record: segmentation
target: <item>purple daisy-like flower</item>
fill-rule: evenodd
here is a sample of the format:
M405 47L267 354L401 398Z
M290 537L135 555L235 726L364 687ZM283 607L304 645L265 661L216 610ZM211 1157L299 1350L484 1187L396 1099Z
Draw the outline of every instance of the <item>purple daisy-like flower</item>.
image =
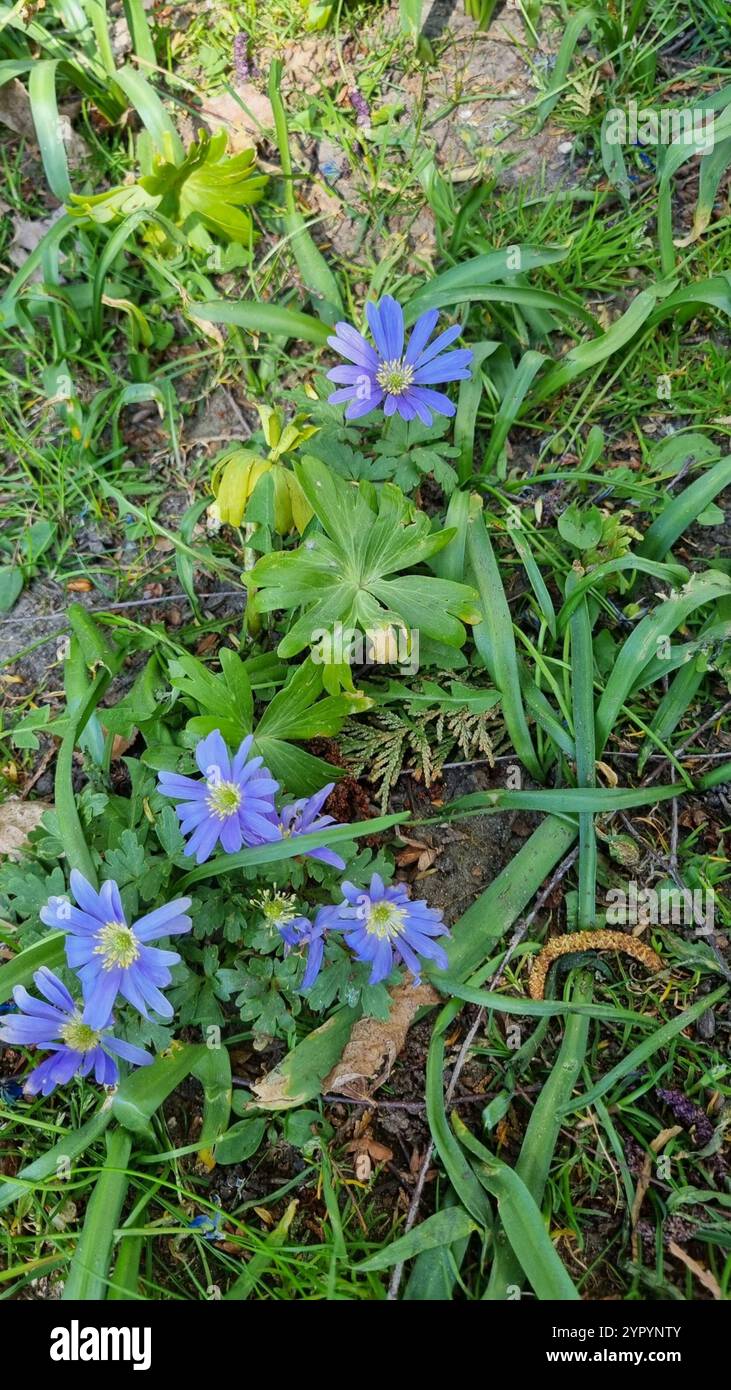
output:
M325 931L330 926L333 909L326 907L319 910L313 923L301 915L278 924L278 929L285 943L285 956L293 949L307 949L307 962L300 988L305 991L313 985L322 967L325 944Z
M384 296L378 304L367 302L366 311L375 346L371 346L361 333L345 322L337 322L335 335L328 338L328 342L350 365L336 366L326 376L340 387L328 397L330 403L348 402L345 418L353 419L367 414L382 404L385 416L390 416L397 412L405 422L418 419L428 426L432 424L432 412L452 417L457 409L445 393L432 389L434 385L469 378L472 350L443 351L461 334L460 324L450 327L428 344L439 317L437 309L425 311L415 324L404 351L404 316L400 304L390 296Z
M149 1053L114 1036L111 1031L112 1019L108 1010L102 1026L90 1021L90 1006L77 1003L58 977L44 966L34 974L34 984L47 1002L32 996L23 986L17 986L12 993L19 1012L4 1019L0 1025L0 1037L4 1042L18 1046L38 1046L52 1053L25 1078L24 1088L27 1093L49 1095L57 1085L65 1084L75 1075L86 1076L93 1070L96 1081L105 1086L115 1085L120 1077L115 1057L120 1057L136 1066L149 1065L153 1060Z
M220 732L216 730L198 743L195 752L196 761L204 780L167 772L159 772L158 783L161 794L178 800L176 810L183 835L188 837L185 855L195 855L198 864L209 859L218 841L228 854L247 846L274 841L281 838L273 798L279 787L260 757L249 757L253 741L252 734L244 739L235 755L231 756Z
M191 918L185 914L191 899L180 898L149 913L132 925L127 923L117 883L107 879L97 893L80 872L73 870L70 879L71 890L78 906L74 906L67 896L52 897L40 913L43 923L66 931L65 947L68 964L77 974L81 982L85 1001L84 1021L93 1029L103 1028L108 1021L115 999L120 994L147 1019L148 1007L167 1020L173 1016L173 1007L160 991L171 982L170 966L180 961L178 953L145 944L158 938L189 932L192 925Z
M320 814L323 806L334 788L335 783L331 782L311 797L299 799L283 807L276 817L283 838L296 837L318 831L336 823L335 816ZM331 849L323 847L304 851L304 856L313 858L339 870L345 869L345 861Z
M372 967L369 983L376 985L390 974L395 962L402 961L412 973L417 984L420 980L420 957L433 961L442 970L448 963L445 951L433 938L450 934L439 910L429 908L424 900L411 901L403 883L386 888L380 876L374 872L367 892L346 881L341 886L345 901L333 908L327 926L344 931L344 940L358 960L370 963Z

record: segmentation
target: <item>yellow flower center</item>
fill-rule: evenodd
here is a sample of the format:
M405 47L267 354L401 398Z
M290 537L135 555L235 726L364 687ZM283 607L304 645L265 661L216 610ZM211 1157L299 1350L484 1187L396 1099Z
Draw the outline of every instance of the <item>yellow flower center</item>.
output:
M401 935L406 917L406 911L385 899L371 905L365 922L365 926L368 933L380 939L387 939L391 940Z
M222 821L239 811L242 799L242 793L240 787L232 782L221 781L214 784L209 783L209 795L206 799L211 814Z
M106 924L95 936L99 944L95 946L94 953L103 956L103 969L108 970L118 967L129 968L140 955L140 945L132 929L123 922L115 921Z
M376 373L377 381L387 395L397 396L403 394L412 385L414 376L414 368L403 360L393 359L381 363Z
M84 1054L95 1049L99 1044L101 1037L101 1032L94 1030L82 1021L82 1015L77 1012L60 1030L60 1036L63 1042L73 1051Z

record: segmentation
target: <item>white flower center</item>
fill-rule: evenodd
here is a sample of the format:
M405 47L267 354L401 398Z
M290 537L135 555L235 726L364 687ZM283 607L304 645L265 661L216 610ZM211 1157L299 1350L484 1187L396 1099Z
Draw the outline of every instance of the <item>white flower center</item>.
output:
M101 1032L93 1029L83 1022L81 1014L77 1012L72 1017L67 1024L63 1025L60 1030L60 1036L63 1042L73 1051L84 1054L95 1049L99 1044L101 1037Z
M211 814L219 820L225 820L239 810L242 799L242 793L240 787L234 782L221 781L214 783L208 782L209 794L206 801Z
M391 359L381 363L376 373L376 380L386 394L393 396L402 395L412 385L414 376L414 368L403 359Z
M366 932L380 939L392 940L402 934L406 917L405 910L384 899L370 905L365 921Z
M95 946L94 953L103 956L103 969L108 970L118 967L129 968L140 955L140 945L132 929L124 922L114 921L104 925L95 937L99 944Z

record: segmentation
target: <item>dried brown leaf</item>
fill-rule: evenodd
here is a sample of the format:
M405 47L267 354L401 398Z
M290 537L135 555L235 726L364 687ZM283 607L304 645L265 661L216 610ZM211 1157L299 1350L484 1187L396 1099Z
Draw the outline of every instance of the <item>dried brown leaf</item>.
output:
M9 797L0 807L0 855L8 855L13 858L19 858L19 852L25 844L28 836L38 825L45 811L51 808L48 803L41 801L23 801L15 797Z
M391 990L392 1005L388 1020L361 1018L355 1024L348 1042L339 1061L322 1083L324 1091L366 1098L386 1081L405 1042L408 1030L417 1012L422 1008L438 1003L440 997L431 985L423 983L417 987L406 983Z

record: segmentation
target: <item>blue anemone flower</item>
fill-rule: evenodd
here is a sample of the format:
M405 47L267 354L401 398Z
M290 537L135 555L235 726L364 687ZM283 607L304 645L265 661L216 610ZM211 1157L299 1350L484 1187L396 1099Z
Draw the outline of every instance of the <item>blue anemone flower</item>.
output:
M417 319L404 351L404 316L400 304L390 296L384 296L378 305L368 301L366 311L375 346L371 346L361 333L345 322L337 322L334 336L327 341L350 365L337 366L326 374L339 388L328 397L330 403L348 402L345 417L352 419L368 414L382 404L386 417L397 413L407 422L417 418L428 427L432 424L432 412L446 416L454 416L456 407L445 393L432 389L434 385L469 378L473 352L468 349L444 351L461 333L460 324L448 328L429 344L439 316L437 309L428 310Z
M325 933L330 924L333 911L332 907L324 907L319 910L313 923L301 915L278 924L278 929L285 943L285 956L293 949L307 949L306 967L300 987L304 991L313 985L322 967L325 944Z
M27 1093L49 1095L57 1085L65 1084L75 1075L86 1076L93 1070L97 1083L108 1086L116 1085L119 1076L115 1055L137 1066L148 1065L154 1060L147 1052L116 1037L111 1032L112 1018L108 1010L102 1026L90 1022L89 1004L82 1006L76 1002L58 977L45 966L34 974L35 985L48 1003L33 996L22 986L16 986L13 993L19 1012L3 1019L0 1025L0 1037L4 1042L17 1046L38 1046L52 1053L25 1078L24 1088Z
M321 809L336 785L332 781L318 792L308 798L302 798L284 806L275 818L283 838L296 837L315 832L336 823L335 817L321 814ZM303 851L305 857L310 857L339 870L345 869L345 861L331 849L324 847Z
M173 1007L160 991L171 982L170 966L180 961L178 953L145 944L156 938L187 933L192 927L191 917L185 915L191 899L180 898L149 913L131 925L127 923L117 883L107 879L97 893L80 872L73 870L70 877L70 887L78 906L73 906L67 896L52 897L39 914L43 923L66 931L65 947L68 964L78 974L86 1003L85 1022L93 1029L104 1028L119 993L144 1016L148 1018L147 1005L166 1020L173 1016Z
M367 892L344 880L341 886L345 901L330 910L329 928L343 930L345 941L358 960L370 963L372 967L369 983L376 985L390 974L395 962L402 961L412 973L418 985L420 978L420 957L433 961L442 970L448 964L445 950L435 942L434 937L449 935L440 910L429 908L424 900L411 901L405 885L398 883L387 889L378 873L373 873Z
M279 787L260 757L249 757L253 741L252 734L244 739L235 755L231 755L220 733L217 729L198 743L195 752L196 761L204 780L163 771L159 773L159 790L165 796L177 799L176 810L184 836L189 836L185 851L186 855L195 855L198 864L209 859L219 840L224 851L232 854L243 847L279 839L281 835L276 820L274 796Z

